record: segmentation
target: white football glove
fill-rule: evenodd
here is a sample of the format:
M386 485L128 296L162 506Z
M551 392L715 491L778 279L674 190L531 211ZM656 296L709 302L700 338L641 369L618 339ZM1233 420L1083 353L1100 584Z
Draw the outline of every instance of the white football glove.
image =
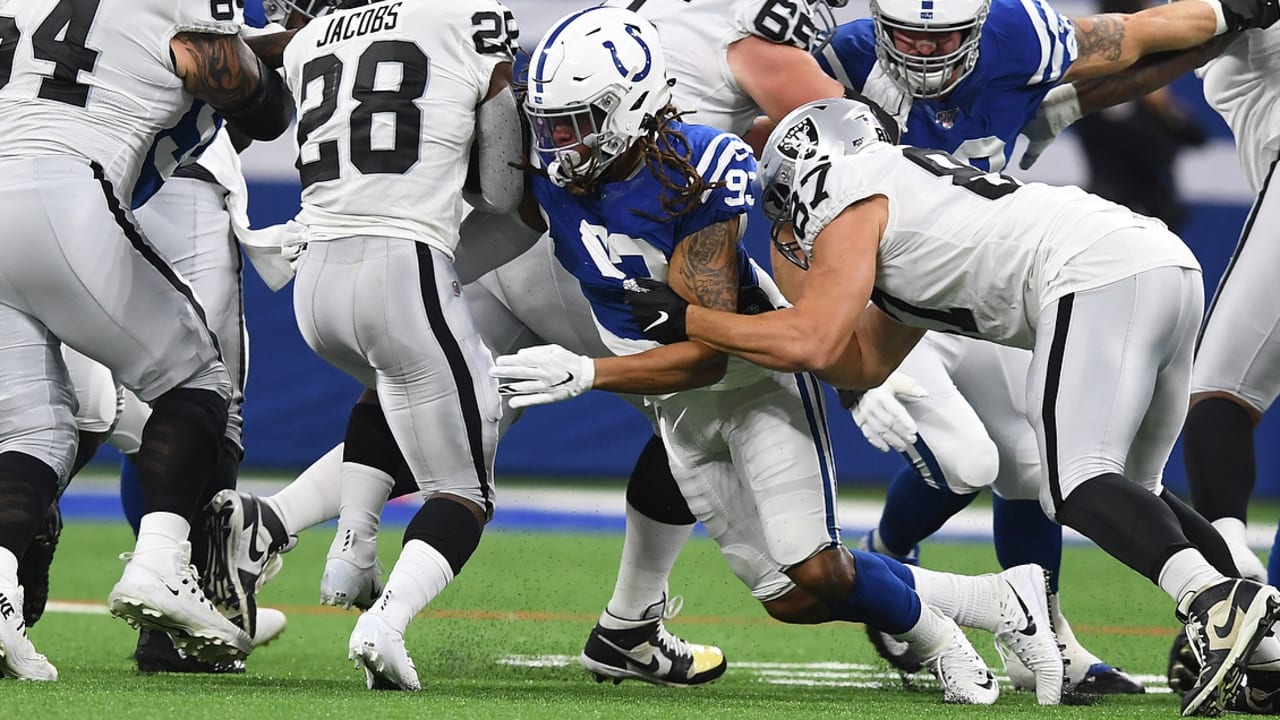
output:
M1055 87L1049 91L1037 109L1036 115L1020 132L1028 138L1029 143L1020 160L1019 167L1023 170L1030 169L1039 157L1064 129L1082 117L1082 112L1075 87L1070 82Z
M885 453L891 449L903 453L916 442L918 430L915 422L898 398L921 399L928 396L927 391L907 375L894 371L882 385L865 392L861 398L851 409L852 417L870 444Z
M498 357L490 374L499 380L499 394L507 398L512 409L548 404L573 398L591 389L594 382L594 361L590 358L576 354L558 345L545 345L521 349L517 353Z

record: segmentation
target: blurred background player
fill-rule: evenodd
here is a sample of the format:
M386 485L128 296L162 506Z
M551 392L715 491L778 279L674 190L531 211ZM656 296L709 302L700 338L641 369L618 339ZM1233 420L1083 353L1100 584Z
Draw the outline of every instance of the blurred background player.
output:
M198 587L187 538L196 503L219 456L231 385L217 346L189 289L146 243L126 205L155 134L178 119L196 99L207 102L252 137L272 139L284 131L292 114L286 91L239 39L233 4L201 2L62 5L51 1L6 5L9 36L60 58L53 74L28 51L18 53L0 95L6 186L0 193L11 217L4 281L4 333L3 414L11 421L0 442L0 494L6 497L0 544L0 594L21 607L15 567L34 531L68 478L76 446L72 391L58 348L61 341L108 366L120 381L154 406L140 452L140 474L146 493L146 509L137 546L109 599L111 611L137 625L165 627L194 655L232 659L248 653L250 638L214 610ZM57 673L26 641L21 616L9 613L0 629L6 674L51 680ZM221 57L218 79L209 71L209 56ZM80 76L94 72L92 95ZM110 19L130 17L128 25Z

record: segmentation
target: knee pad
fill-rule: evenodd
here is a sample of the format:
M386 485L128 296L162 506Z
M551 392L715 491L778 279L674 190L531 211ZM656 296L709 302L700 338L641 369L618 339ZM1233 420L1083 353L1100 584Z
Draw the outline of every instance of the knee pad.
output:
M116 423L107 442L125 455L136 454L140 448L143 430L152 410L132 392L121 388L120 401Z
M394 476L399 468L404 464L404 458L393 436L380 405L360 402L354 405L349 416L344 443L343 461L356 463L367 466Z
M404 536L404 543L414 540L423 541L439 552L447 560L456 578L477 547L483 530L472 511L459 502L435 496L429 499L410 521Z
M975 428L966 429L956 428L954 433L939 441L917 442L917 449L924 445L925 451L918 450L920 457L911 459L923 476L929 479L929 483L936 486L943 484L952 492L959 495L973 494L991 485L996 479L999 469L999 456L997 447L980 424ZM942 478L931 477L941 471ZM932 452L932 463L930 457L925 453Z
M650 519L672 525L689 525L696 521L671 472L665 447L658 436L654 434L646 444L636 462L627 485L626 498L629 505Z

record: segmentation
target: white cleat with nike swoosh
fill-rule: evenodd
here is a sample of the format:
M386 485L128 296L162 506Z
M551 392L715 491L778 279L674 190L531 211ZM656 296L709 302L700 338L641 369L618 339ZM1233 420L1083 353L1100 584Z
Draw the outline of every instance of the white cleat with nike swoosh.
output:
M191 544L184 542L175 548L153 550L141 553L126 553L120 557L126 561L124 573L109 595L108 604L111 614L124 620L134 627L164 631L172 637L174 646L188 655L208 662L226 663L242 659L253 649L250 636L218 612L202 591L197 572L190 562Z
M1038 702L1042 705L1055 705L1061 702L1065 678L1065 667L1061 648L1058 643L1049 610L1046 572L1037 564L1026 564L1007 569L998 575L1000 582L999 604L1000 614L998 629L995 635L996 647L1003 657L1014 657L1032 674Z

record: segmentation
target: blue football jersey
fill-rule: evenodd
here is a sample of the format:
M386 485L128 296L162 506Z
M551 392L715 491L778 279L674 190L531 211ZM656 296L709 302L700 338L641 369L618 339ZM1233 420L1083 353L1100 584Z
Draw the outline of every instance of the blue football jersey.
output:
M685 181L669 168L644 166L629 179L603 184L590 196L574 196L542 176L534 176L533 192L545 214L557 259L578 281L600 325L615 336L630 340L645 340L623 298L626 279L651 277L665 282L669 260L675 247L685 238L712 225L744 215L755 205L758 192L755 159L749 147L739 137L704 126L672 122L670 127L685 136L687 146L676 143L678 153L688 151L690 161L707 185L714 184L692 211L668 220L659 200L669 192L655 173L666 174L668 183L681 184ZM739 285L746 287L758 284L755 272L744 248L738 246Z
M1073 23L1042 0L993 0L979 40L979 56L973 71L945 98L912 98L901 143L948 152L983 170L1000 170L1009 161L1017 135L1031 118L1049 90L1060 80L1078 54ZM866 86L876 64L874 22L867 17L840 26L818 60L827 73L854 89L878 99Z

